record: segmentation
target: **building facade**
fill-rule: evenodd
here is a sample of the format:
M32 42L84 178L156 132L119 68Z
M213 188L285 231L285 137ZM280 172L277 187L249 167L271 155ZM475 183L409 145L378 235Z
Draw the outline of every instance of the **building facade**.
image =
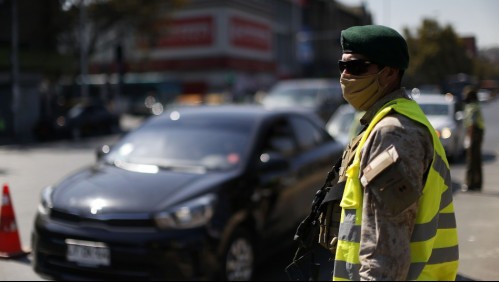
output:
M182 9L157 23L159 37L151 38L143 38L139 36L132 36L126 39L123 48L126 65L125 84L141 81L168 82L175 85L181 95L195 94L206 95L213 93L224 94L226 98L238 101L251 99L252 95L261 90L265 91L279 79L308 76L337 76L337 61L341 55L339 36L341 30L350 26L371 23L371 15L362 7L345 7L335 1L309 0L190 0ZM113 64L113 53L96 55L90 72L97 74L108 64Z

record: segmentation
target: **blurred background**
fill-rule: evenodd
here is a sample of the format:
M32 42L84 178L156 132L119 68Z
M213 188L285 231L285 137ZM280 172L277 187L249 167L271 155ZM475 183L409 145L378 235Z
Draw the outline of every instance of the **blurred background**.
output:
M341 56L340 31L354 25L387 24L403 11L389 9L392 2L385 0L382 4L383 16L378 13L381 1L287 0L71 0L0 0L0 143L42 141L62 137L77 138L85 134L120 131L119 120L124 116L147 116L160 114L169 106L181 103L198 104L257 103L279 80L309 78L338 78L337 61ZM403 84L410 89L414 87L434 93L451 93L459 98L463 86L471 84L477 85L485 96L497 96L499 77L499 45L480 49L477 44L477 34L459 34L451 24L439 22L438 12L431 12L434 16L422 17L416 27L393 26L408 40L411 56L411 62ZM483 18L462 18L455 21L487 21ZM456 9L461 4L457 3L448 10ZM97 131L95 124L101 124Z
M499 82L499 34L495 29L499 24L499 0L417 0L407 1L385 0L38 0L0 0L0 146L0 178L9 183L16 197L22 241L28 244L33 231L33 219L38 210L42 188L55 183L84 165L96 163L96 149L115 142L123 132L132 131L146 119L186 105L253 104L268 107L296 106L309 109L316 113L332 138L323 134L324 139L340 153L357 129L359 116L342 98L337 62L341 57L340 31L354 25L381 24L391 26L402 34L408 42L411 59L402 84L420 102L437 94L436 105L445 107L446 123L434 125L454 156L451 166L460 234L461 262L458 280L496 279L499 253L496 234L499 229L497 197L497 143L499 139L497 101ZM465 145L462 135L461 91L467 85L476 86L483 105L488 130L484 148L485 182L484 194L456 193L465 174L463 152ZM33 259L0 261L0 277L15 280L40 280L31 268ZM279 254L255 274L255 281L285 280L284 267L288 265L295 249L288 249L289 253ZM267 203L289 203L290 191L276 185L285 194L284 201L274 201L282 198L266 192L259 207L269 209ZM308 142L316 135L297 125L295 134ZM328 258L324 255L321 278L330 279ZM319 170L329 168L333 159L322 166L305 166ZM301 203L308 211L309 197L300 197ZM81 137L101 135L98 139ZM316 187L306 184L299 189ZM213 137L223 136L211 131ZM307 147L305 153L314 151Z

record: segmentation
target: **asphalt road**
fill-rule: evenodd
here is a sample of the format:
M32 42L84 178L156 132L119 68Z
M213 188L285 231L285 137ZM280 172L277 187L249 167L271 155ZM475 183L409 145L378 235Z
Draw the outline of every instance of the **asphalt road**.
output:
M455 206L458 226L460 249L460 263L458 280L464 281L499 280L499 274L499 197L499 162L497 158L499 149L499 99L487 104L483 107L487 129L483 148L484 162L484 192L462 192L458 189L464 178L464 163L462 159L451 164L451 174L453 182ZM94 162L95 158L94 152L98 145L114 142L119 137L115 135L77 141L65 141L25 146L0 146L0 185L5 183L9 185L22 245L25 249L29 249L31 230L40 192L43 187L57 182L64 176L81 167ZM31 267L31 254L21 259L0 260L0 280L11 281L40 281L44 280L35 274ZM291 261L294 251L293 247L287 249L268 259L257 271L255 281L277 281L288 280L283 268ZM321 265L320 280L330 280L331 263L329 262L327 253L320 251L317 255L317 260ZM123 122L125 129L137 126L142 120L126 118Z

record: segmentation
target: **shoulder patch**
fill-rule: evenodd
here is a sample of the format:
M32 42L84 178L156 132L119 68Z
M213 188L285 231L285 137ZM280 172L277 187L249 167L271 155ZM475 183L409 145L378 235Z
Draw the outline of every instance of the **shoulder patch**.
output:
M387 148L387 149L377 156L365 167L363 171L363 175L361 178L361 182L364 187L368 185L371 181L388 168L399 160L399 155L395 147L392 145Z

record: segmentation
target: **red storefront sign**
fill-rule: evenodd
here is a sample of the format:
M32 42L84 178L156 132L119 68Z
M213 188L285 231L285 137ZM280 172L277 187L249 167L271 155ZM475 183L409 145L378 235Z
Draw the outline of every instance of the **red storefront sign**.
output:
M178 48L208 46L213 45L214 31L214 27L213 18L210 16L205 16L201 17L180 19L176 19L171 22L159 24L158 27L168 31L158 39L155 47L160 48Z
M248 49L253 49L261 51L270 51L271 47L271 34L270 27L266 24L235 16L232 16L229 21L229 40L231 45L236 47Z

